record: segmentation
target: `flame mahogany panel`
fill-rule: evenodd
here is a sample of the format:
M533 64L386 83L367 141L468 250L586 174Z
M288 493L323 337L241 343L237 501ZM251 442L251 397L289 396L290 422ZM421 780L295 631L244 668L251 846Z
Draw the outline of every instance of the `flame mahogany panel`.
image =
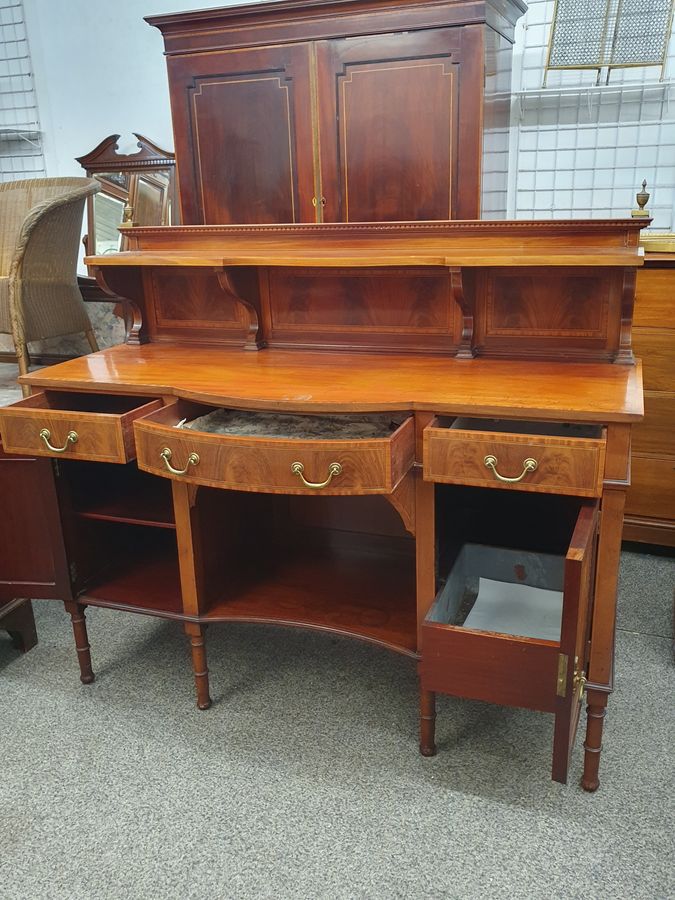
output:
M325 203L323 221L385 221L450 219L456 215L458 129L461 102L480 108L480 95L471 98L470 92L479 90L479 79L460 79L462 29L443 29L426 32L378 36L360 39L323 42L318 48L321 130L321 172ZM461 215L476 215L476 171L465 172L464 187L472 186ZM470 142L470 133L464 135L464 149Z
M312 191L313 177L312 133L310 117L309 50L305 45L233 51L176 61L169 68L177 157L180 161L179 178L182 217L185 223L289 223L313 220ZM301 184L311 189L301 196Z
M458 343L459 311L451 295L450 277L444 269L364 269L270 268L267 294L263 293L263 312L268 342L272 346L297 345L317 347L348 346L378 349L393 347L404 349L454 351Z
M423 222L136 228L128 230L129 252L86 258L101 271L142 271L146 297L137 306L146 310L148 335L154 340L181 339L238 343L250 349L262 349L267 345L313 349L343 348L455 354L464 360L479 356L634 363L629 342L635 272L642 262L637 245L640 224L627 220L589 222Z
M158 267L147 270L144 274L146 297L151 301L146 304L149 321L149 329L152 340L165 340L216 341L240 346L245 339L248 321L243 306L223 290L214 271L206 269L196 269L186 270L174 267ZM257 298L257 278L247 273L238 272L238 279L245 283L244 293Z
M613 359L619 347L622 289L622 276L607 269L567 269L557 272L538 267L530 269L489 269L480 277L476 315L476 346L480 354L509 356L524 355L532 356L571 355L580 358Z

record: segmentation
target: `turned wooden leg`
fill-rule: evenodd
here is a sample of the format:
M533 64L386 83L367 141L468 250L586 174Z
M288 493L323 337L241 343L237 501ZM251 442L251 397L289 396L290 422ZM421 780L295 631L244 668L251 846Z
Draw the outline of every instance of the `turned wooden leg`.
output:
M32 606L30 600L18 601L14 609L4 617L0 626L8 632L11 638L13 646L22 653L26 653L37 644L37 635Z
M199 709L204 710L209 709L212 703L209 692L209 681L205 643L205 627L193 623L189 623L185 625L186 633L190 640L193 669L197 694L197 705Z
M586 738L584 744L585 755L584 760L584 770L581 782L583 789L589 792L595 792L599 786L599 779L598 775L602 745L602 735L608 695L602 692L589 691L588 694Z
M95 334L93 330L87 330L85 334L89 344L92 352L95 352L99 350L99 346Z
M428 757L436 755L437 749L435 743L435 726L436 714L435 693L421 688L420 691L420 753L424 756Z
M82 683L89 684L93 682L95 678L92 668L86 623L85 614L86 605L75 602L68 602L65 605L68 612L70 613L78 658L80 670L80 679Z

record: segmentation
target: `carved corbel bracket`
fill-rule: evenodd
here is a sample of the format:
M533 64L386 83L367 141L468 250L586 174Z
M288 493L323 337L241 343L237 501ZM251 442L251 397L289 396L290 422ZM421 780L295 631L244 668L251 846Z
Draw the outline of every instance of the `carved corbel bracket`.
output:
M456 358L463 359L472 359L475 355L475 350L473 346L474 332L474 313L473 292L465 291L464 279L461 267L450 267L448 271L450 276L450 288L453 299L460 309L462 314L462 327L459 345L456 354Z
M215 269L220 288L244 309L247 319L247 335L244 345L245 350L260 350L266 346L266 342L260 333L260 321L259 312L255 304L241 296L233 283L230 272L225 269Z
M635 269L626 269L624 273L621 302L621 318L619 348L614 360L615 364L635 365L635 359L632 349L632 327L635 293L637 273Z
M136 269L92 266L89 271L95 278L98 285L105 294L121 302L123 309L126 332L126 343L136 345L147 343L149 339L143 315L144 298L142 278L142 274Z
M415 509L415 481L414 470L411 468L392 493L386 496L386 498L399 514L406 530L414 537L416 532Z

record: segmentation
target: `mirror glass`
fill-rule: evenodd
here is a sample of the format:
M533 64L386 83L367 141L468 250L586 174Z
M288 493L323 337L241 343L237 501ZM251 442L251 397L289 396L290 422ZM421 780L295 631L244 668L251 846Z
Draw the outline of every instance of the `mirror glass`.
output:
M88 201L86 251L88 255L111 253L126 249L125 227L158 226L179 224L178 205L176 201L175 160L173 153L164 150L142 135L134 133L137 149L130 153L119 153L119 134L110 135L91 151L77 160L89 176L99 181L100 191Z
M93 197L92 218L89 227L91 245L87 252L94 254L116 252L123 248L123 236L118 229L124 223L135 226L154 226L175 224L172 220L173 205L172 200L172 183L173 169L148 172L113 172L97 173L93 176L100 182L101 191Z

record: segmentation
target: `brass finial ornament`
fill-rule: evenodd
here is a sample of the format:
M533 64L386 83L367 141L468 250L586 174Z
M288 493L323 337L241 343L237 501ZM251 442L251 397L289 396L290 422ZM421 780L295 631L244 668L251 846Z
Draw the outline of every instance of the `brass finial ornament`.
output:
M632 217L639 218L649 218L651 213L645 208L651 194L646 191L647 181L643 179L642 186L642 190L636 194L636 201L638 205L638 209L633 209L631 213Z
M129 228L133 226L133 207L129 205L128 199L123 209L123 218L121 223L119 227Z

